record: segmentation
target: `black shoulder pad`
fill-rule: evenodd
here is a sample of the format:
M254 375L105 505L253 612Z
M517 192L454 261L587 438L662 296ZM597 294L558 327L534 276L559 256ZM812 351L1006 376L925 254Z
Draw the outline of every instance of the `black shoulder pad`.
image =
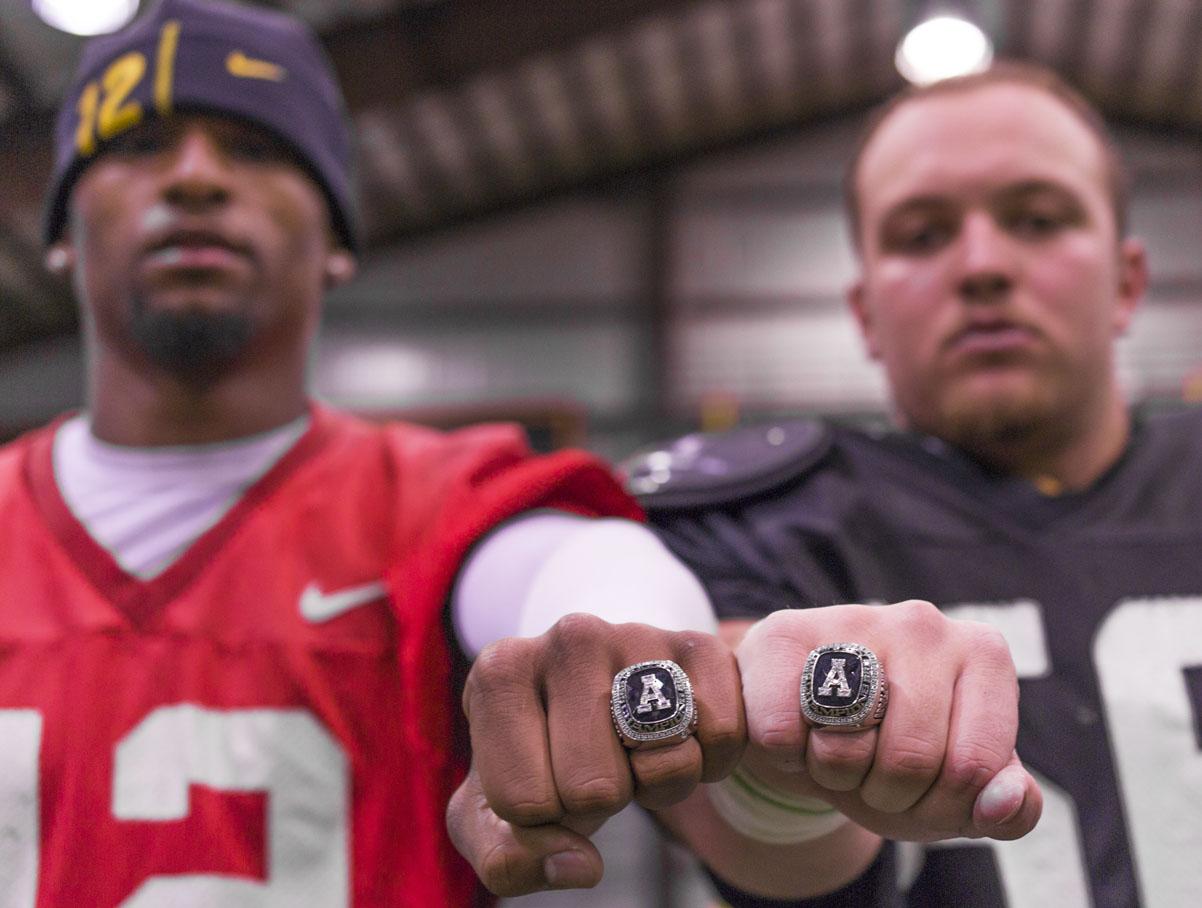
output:
M681 509L721 505L765 493L805 474L821 461L831 447L832 431L824 423L813 420L797 420L734 430L719 434L693 433L662 447L638 453L622 465L628 491L648 510Z

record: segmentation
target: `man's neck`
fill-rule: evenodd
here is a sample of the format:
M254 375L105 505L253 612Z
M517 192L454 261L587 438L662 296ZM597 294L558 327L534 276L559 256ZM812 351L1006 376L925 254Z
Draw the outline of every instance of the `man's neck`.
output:
M1046 495L1053 496L1087 489L1099 479L1121 458L1130 437L1131 418L1124 402L1117 398L1101 413L1078 419L1077 424L1050 426L1048 431L1025 439L969 452L992 467L1025 479Z
M91 369L88 406L93 432L98 439L115 445L145 447L206 444L253 436L283 426L303 416L308 411L309 401L302 365L286 370L277 363L264 370L244 369L200 388L161 373L149 373L112 359Z

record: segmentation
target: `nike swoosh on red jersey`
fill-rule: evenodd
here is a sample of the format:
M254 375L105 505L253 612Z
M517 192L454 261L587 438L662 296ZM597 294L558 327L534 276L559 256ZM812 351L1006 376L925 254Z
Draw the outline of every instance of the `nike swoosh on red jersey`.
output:
M387 585L381 581L377 581L326 593L315 583L310 583L302 592L299 602L299 609L302 616L309 621L315 623L325 622L352 609L380 599L387 595Z

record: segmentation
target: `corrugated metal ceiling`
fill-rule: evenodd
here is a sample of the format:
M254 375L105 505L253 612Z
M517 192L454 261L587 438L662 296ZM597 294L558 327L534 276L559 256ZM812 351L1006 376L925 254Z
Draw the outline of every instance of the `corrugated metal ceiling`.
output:
M345 84L358 133L360 179L370 247L632 170L669 165L675 160L874 102L900 83L891 63L894 48L922 4L908 0L427 0L289 0L268 4L293 10L321 30ZM1202 3L1195 0L978 0L970 6L1004 56L1037 59L1056 67L1114 117L1194 132L1202 126ZM25 0L1 0L0 13L0 161L5 203L0 208L0 348L74 327L74 309L66 288L42 274L38 232L40 197L49 166L49 135L53 106L69 73L80 42L38 23Z

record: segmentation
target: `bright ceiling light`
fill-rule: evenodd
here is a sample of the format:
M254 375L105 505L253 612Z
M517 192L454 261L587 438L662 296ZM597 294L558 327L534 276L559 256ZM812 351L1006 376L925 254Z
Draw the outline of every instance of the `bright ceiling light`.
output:
M991 42L981 29L967 20L952 15L940 15L928 19L911 29L899 44L895 57L895 64L900 73L910 82L923 85L947 78L982 71L988 67L994 57Z
M53 27L72 34L89 36L115 31L130 21L137 12L139 0L33 0L33 9L42 20Z

